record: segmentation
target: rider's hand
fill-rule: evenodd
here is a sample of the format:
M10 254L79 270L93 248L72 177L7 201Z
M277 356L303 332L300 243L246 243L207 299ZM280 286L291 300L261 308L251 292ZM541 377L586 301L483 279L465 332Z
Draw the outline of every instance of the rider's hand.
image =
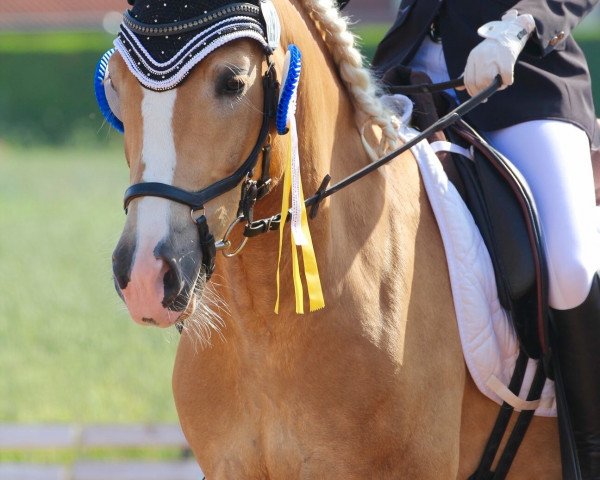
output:
M503 16L501 21L489 22L478 29L478 34L485 39L470 52L464 74L465 87L469 94L473 96L488 87L497 75L501 76L503 84L501 90L512 84L515 64L530 35L535 30L535 21L530 14L518 15L517 10L510 10Z

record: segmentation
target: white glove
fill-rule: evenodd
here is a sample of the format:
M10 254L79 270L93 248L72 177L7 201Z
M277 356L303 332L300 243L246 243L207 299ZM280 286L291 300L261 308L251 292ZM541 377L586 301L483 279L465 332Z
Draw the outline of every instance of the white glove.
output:
M514 67L518 57L525 45L530 35L535 30L535 22L532 16L528 14L519 15L516 10L510 10L503 16L501 21L489 22L478 29L478 34L485 39L470 52L465 69L464 78L466 90L472 97L489 86L497 75L501 76L503 84L501 90L514 83Z

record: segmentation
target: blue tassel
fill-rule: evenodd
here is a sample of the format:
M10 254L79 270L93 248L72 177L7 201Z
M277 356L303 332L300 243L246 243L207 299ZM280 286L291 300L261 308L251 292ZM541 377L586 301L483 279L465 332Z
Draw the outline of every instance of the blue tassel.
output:
M276 127L279 134L284 136L288 131L288 120L290 105L293 96L298 87L300 76L302 55L299 49L296 45L291 44L288 48L289 62L287 73L284 72L285 78L282 79L283 84L281 90L276 119Z
M94 78L94 87L96 99L100 110L107 122L114 128L121 133L124 133L124 126L121 120L117 118L111 109L107 99L104 84L104 80L108 66L109 60L112 55L115 51L114 47L108 51L102 56L97 65Z

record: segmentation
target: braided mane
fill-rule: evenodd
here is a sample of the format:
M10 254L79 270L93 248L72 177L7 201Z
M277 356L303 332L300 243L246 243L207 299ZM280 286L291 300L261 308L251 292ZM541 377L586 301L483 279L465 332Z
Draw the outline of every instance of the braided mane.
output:
M342 79L349 91L358 114L362 113L367 116L367 122L377 126L382 129L382 139L375 153L363 138L365 146L371 157L381 156L400 146L400 139L398 133L399 121L384 105L380 98L380 91L376 81L370 71L364 67L362 55L356 47L356 37L348 28L348 20L342 16L335 0L299 0L307 10L326 40L326 44L340 73ZM363 129L364 125L359 125L359 129Z

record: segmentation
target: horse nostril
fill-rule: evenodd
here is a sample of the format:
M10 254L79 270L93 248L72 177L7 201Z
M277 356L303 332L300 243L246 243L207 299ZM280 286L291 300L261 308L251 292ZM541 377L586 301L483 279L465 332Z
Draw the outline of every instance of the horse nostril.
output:
M172 307L180 307L177 305L172 305L180 295L185 286L184 282L177 264L174 259L169 259L161 258L162 261L165 262L167 270L166 271L163 278L164 290L164 298L162 303L165 308ZM184 308L185 304L181 307Z
M120 290L124 290L127 286L130 280L129 276L129 272L125 273L117 273L113 266L113 268L115 282L118 286Z
M112 266L115 283L119 288L120 290L124 290L130 282L133 258L133 254L135 247L135 243L126 241L124 242L120 242L114 252L112 258Z
M154 249L154 257L163 263L163 268L161 271L161 278L163 282L164 296L162 303L163 307L174 312L183 312L186 308L193 294L201 263L201 259L195 250L190 251L188 245L184 248L178 248L174 245L172 240L162 242Z

